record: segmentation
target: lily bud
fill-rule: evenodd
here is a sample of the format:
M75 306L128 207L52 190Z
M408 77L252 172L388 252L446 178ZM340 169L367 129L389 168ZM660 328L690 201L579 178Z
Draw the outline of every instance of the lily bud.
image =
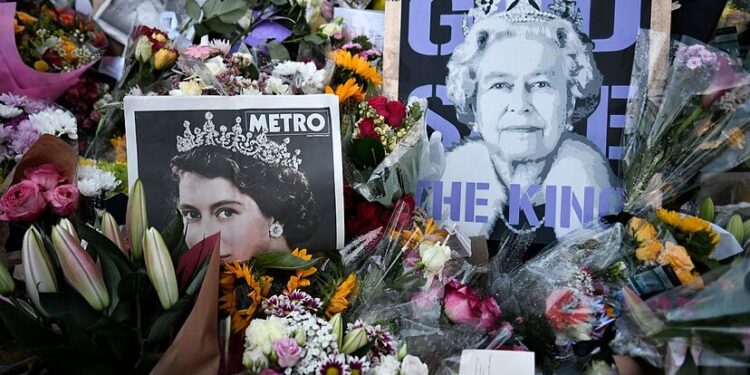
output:
M369 342L365 328L358 328L348 332L343 340L343 344L341 348L341 352L345 354L350 354L364 347Z
M130 193L127 209L126 220L126 225L130 243L132 258L137 261L143 258L143 247L142 245L145 232L148 226L145 196L141 180L136 180Z
M0 262L0 295L8 295L14 292L15 288L15 283L12 277L7 269L4 264Z
M407 349L407 345L408 344L404 343L399 350L397 354L397 358L400 363L405 357L406 357L408 353Z
M41 236L37 230L32 226L26 232L23 239L22 248L22 259L25 283L27 293L31 301L43 315L48 316L48 314L43 308L39 299L39 293L49 293L58 291L57 283L53 267L46 250L45 250Z
M255 350L245 351L243 354L242 362L244 367L252 374L257 373L268 367L268 359L260 350L256 349Z
M343 334L343 321L340 313L336 313L330 320L329 323L332 327L332 332L336 339L337 346L340 350L342 346Z
M80 240L75 229L73 225L68 219L62 218L59 223L58 225L69 233L74 238L76 242L80 243Z
M710 197L706 197L703 201L700 207L699 214L700 218L710 222L713 222L715 215L714 203Z
M294 338L298 345L303 346L305 345L306 341L306 335L305 331L302 327L298 327L296 331L295 332Z
M135 51L135 55L136 59L142 63L147 63L150 59L152 54L152 50L153 46L148 37L144 35L139 37L136 43Z
M69 232L59 226L54 226L52 230L52 240L56 254L60 262L63 273L66 279L71 286L84 297L91 307L98 311L106 309L110 303L110 299L100 270L94 261Z
M178 301L178 290L174 267L167 247L162 237L156 229L150 228L146 233L143 240L144 258L148 275L157 292L162 306L166 311Z
M744 228L743 223L741 218L738 214L734 214L730 219L727 225L727 231L733 235L737 240L741 244L743 244L744 236Z
M123 242L118 224L112 215L105 211L104 215L102 216L101 229L103 235L116 245L119 249L125 253L125 247Z
M174 50L168 49L159 49L154 56L154 67L156 70L160 70L171 67L175 62L177 58L177 54Z

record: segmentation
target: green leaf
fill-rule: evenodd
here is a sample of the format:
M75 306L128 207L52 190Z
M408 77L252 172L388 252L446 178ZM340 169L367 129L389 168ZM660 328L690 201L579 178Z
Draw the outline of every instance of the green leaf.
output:
M85 240L89 244L88 248L91 248L98 256L107 256L113 263L122 275L132 272L134 266L121 250L111 241L107 237L100 233L95 229L88 225L78 225L78 233L81 239Z
M91 308L90 306L80 295L71 293L40 293L39 295L41 304L51 317L59 319L69 325L74 325L83 328L87 328L93 325L101 318L101 314Z
M194 25L195 33L196 31L196 36L200 37L204 35L206 35L210 33L210 30L204 25L199 23Z
M165 228L162 232L162 236L168 249L177 249L183 241L184 237L184 226L182 217L179 212L175 210L171 216Z
M22 308L13 305L0 299L0 320L18 343L25 347L32 347L37 348L54 346L60 341L60 337L56 335L53 331L46 327Z
M288 5L288 0L271 0L271 2L275 5L280 6L284 6Z
M182 298L168 310L159 316L154 323L149 329L147 340L150 344L155 344L163 342L171 342L171 340L181 327L184 320L187 316L192 305L192 298Z
M306 269L312 267L319 259L313 259L306 261L292 255L291 253L282 251L275 251L273 252L267 252L257 255L253 258L254 264L258 267L266 269L278 269L291 270Z
M246 9L242 8L240 8L221 15L219 15L219 19L223 22L231 24L235 24L238 20L244 16L246 12Z
M121 300L124 300L134 298L139 291L140 287L145 285L150 287L150 282L146 273L142 271L138 271L140 272L135 272L124 275L121 280L118 287L118 293Z
M316 33L314 34L309 34L304 37L304 40L314 44L316 45L320 45L326 42L326 38Z
M205 23L208 28L218 33L226 36L232 34L235 30L236 25L222 22L219 18L211 18L213 19L208 19Z
M247 9L247 5L245 1L241 0L207 0L203 7L203 10L207 19L231 13L239 9Z
M378 140L371 138L364 138L360 139L353 140L352 156L353 161L358 168L368 168L366 167L375 168L385 157L385 151L383 146Z
M110 304L106 311L109 313L113 312L116 308L120 301L118 293L118 289L121 278L121 274L114 261L108 255L101 253L99 258L102 270L103 276L110 299Z
M186 289L186 295L193 296L199 291L208 269L208 265L209 263L210 257L207 257L204 262L204 263L194 277L192 281L191 281Z
M199 6L195 0L187 0L185 5L187 14L193 21L198 22L199 22L201 17L202 11L200 6Z
M282 44L274 42L267 44L268 53L273 60L277 60L282 61L290 60L290 55L288 51Z

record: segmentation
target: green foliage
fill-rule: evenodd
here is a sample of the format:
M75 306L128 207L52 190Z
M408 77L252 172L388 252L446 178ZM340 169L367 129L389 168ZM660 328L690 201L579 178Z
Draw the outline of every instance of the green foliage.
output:
M352 152L350 155L353 162L359 169L374 168L385 158L385 149L379 140L371 138L353 139L352 146Z
M255 256L252 261L254 266L260 269L298 270L310 268L318 262L318 259L313 259L306 261L292 255L291 253L282 251L275 251L273 252L266 252Z

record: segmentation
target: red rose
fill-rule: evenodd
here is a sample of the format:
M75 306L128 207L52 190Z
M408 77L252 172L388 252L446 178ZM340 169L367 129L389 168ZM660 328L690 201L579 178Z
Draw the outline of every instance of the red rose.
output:
M376 97L368 99L368 104L375 109L377 114L386 118L390 115L389 114L387 107L388 102L387 98L383 96L378 96L380 97Z
M378 135L375 131L375 125L373 119L366 118L361 120L358 124L359 134L360 139L368 138L379 139Z
M386 106L388 114L385 118L386 122L392 127L400 127L403 125L403 121L406 115L406 106L402 103L398 101L389 101Z
M59 18L59 22L64 26L71 26L73 23L76 13L74 10L67 8L59 8L57 10Z
M29 180L39 185L42 191L47 191L55 189L59 184L65 181L65 177L62 174L62 169L56 165L48 163L24 170L24 175L28 181Z
M46 206L46 202L38 184L32 181L24 180L19 183L11 186L7 192L0 198L0 220L5 221L31 221L37 218L44 210Z
M98 49L102 49L106 47L108 45L108 41L105 34L101 31L97 31L93 33L93 38L91 42L92 46Z
M54 213L61 216L66 216L71 214L76 209L78 201L79 193L77 186L73 184L65 184L57 187L53 190L45 192L44 195L50 204Z

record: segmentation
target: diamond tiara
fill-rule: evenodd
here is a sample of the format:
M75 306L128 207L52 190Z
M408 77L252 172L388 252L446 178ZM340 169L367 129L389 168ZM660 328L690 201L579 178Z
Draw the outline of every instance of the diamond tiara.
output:
M177 152L186 152L198 147L206 145L214 145L222 147L228 150L252 157L270 165L276 165L297 170L302 161L300 157L301 152L298 148L292 152L286 150L291 140L287 137L283 139L281 144L268 139L267 135L263 133L256 135L251 132L243 133L240 116L236 118L231 130L224 125L220 125L217 132L216 127L212 121L213 116L212 112L206 112L204 126L191 129L190 121L183 121L184 129L183 136L177 136Z
M484 19L495 17L503 18L512 23L543 22L558 19L563 19L569 21L577 31L581 32L583 19L578 8L577 9L575 0L554 0L549 7L549 12L542 11L539 4L540 0L506 0L507 6L505 11L501 12L497 10L500 0L475 0L475 7L468 12L467 16L473 19L474 24ZM467 17L463 20L464 35L468 35L469 30Z

